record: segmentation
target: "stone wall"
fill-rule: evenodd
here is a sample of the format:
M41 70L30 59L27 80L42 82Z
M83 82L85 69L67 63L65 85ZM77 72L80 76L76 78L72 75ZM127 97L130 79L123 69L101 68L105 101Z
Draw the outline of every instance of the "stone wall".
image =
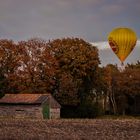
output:
M0 105L0 119L1 117L8 118L32 118L39 119L43 119L42 108L41 106L33 105Z

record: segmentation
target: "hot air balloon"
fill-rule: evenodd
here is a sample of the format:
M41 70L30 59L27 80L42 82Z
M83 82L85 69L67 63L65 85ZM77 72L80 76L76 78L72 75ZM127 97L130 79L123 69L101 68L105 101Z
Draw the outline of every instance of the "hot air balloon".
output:
M123 63L127 57L131 52L134 48L136 44L137 40L137 38L136 34L132 29L124 27L120 28L117 28L110 32L108 36L108 41L110 46L114 53L115 53L122 63L123 66Z

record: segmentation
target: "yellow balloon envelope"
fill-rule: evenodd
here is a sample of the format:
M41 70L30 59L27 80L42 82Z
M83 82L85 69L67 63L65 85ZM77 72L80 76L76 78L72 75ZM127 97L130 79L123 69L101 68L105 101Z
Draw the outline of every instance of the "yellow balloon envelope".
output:
M113 51L115 53L122 63L123 63L123 62L134 48L136 44L137 38L137 37L134 31L128 28L124 28L124 27L122 28L117 28L110 32L110 34L108 36L108 40L109 44Z

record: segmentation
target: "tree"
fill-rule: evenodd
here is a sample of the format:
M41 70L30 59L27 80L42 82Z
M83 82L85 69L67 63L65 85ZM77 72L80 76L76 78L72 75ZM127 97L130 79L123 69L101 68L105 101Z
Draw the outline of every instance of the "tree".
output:
M19 87L21 92L36 93L41 93L52 92L54 84L55 84L55 76L57 68L57 63L55 58L48 45L46 41L41 39L36 38L26 41L22 41L18 43L18 45L20 49L20 55L22 56L20 61L21 65L21 68L20 66L17 76L18 74L18 79L20 79L20 83Z
M106 83L104 80L100 80L103 84L104 82L107 88L103 91L109 91L105 94L108 95L110 100L111 105L114 114L123 114L130 113L134 112L132 110L133 107L133 110L136 110L135 101L136 103L136 96L140 95L140 75L139 77L140 68L139 61L135 64L128 64L122 72L122 70L120 71L117 66L112 65L108 65L104 68L105 76L104 74Z
M98 56L98 51L95 47L81 39L77 38L65 38L61 39L57 39L49 42L49 45L52 49L59 64L59 70L57 80L58 78L58 87L57 89L59 94L56 94L57 98L61 99L60 100L64 99L63 96L67 96L68 97L64 100L71 99L72 99L70 102L69 100L69 104L73 104L72 102L74 101L74 105L75 104L75 100L78 102L85 101L85 100L93 87L95 82L97 78L96 74L98 70L99 59ZM63 100L62 102L68 102Z
M112 114L117 114L117 108L115 95L116 93L116 86L117 78L120 72L117 66L117 65L108 64L106 67L103 67L101 72L99 73L102 74L102 78L101 78L99 83L100 83L99 87L104 91L105 101L105 109L106 111L107 102L107 98L109 98L110 107L108 108L110 108L110 112L114 113ZM100 86L101 84L101 88Z
M4 93L13 92L17 92L17 91L14 85L15 81L16 73L19 66L19 62L20 56L18 54L18 48L16 44L11 40L2 39L1 41L0 39L0 85L1 89L0 90L1 94Z
M16 45L14 42L10 40L0 40L0 85L1 89L0 90L1 94L4 93L20 93L20 92L24 93L28 92L29 93L40 93L53 92L53 90L55 83L56 78L55 77L56 72L57 68L57 62L55 58L46 41L45 41L41 39L35 38L27 41L23 41L19 42Z
M140 65L139 61L135 64L128 64L125 68L125 70L121 72L117 79L116 88L117 86L116 91L116 97L119 103L118 102L118 107L121 113L122 112L124 114L126 113L126 109L128 113L131 113L136 111L136 99L139 95L140 97L140 74L139 76L140 70ZM133 108L134 106L133 110L131 109L133 105Z

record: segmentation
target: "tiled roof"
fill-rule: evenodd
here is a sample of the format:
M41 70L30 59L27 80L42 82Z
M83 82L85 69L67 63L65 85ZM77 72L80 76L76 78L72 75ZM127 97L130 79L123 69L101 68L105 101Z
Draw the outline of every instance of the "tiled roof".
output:
M5 94L5 96L0 99L0 104L41 104L45 102L47 102L50 106L54 108L56 107L60 107L59 103L53 98L51 94Z

